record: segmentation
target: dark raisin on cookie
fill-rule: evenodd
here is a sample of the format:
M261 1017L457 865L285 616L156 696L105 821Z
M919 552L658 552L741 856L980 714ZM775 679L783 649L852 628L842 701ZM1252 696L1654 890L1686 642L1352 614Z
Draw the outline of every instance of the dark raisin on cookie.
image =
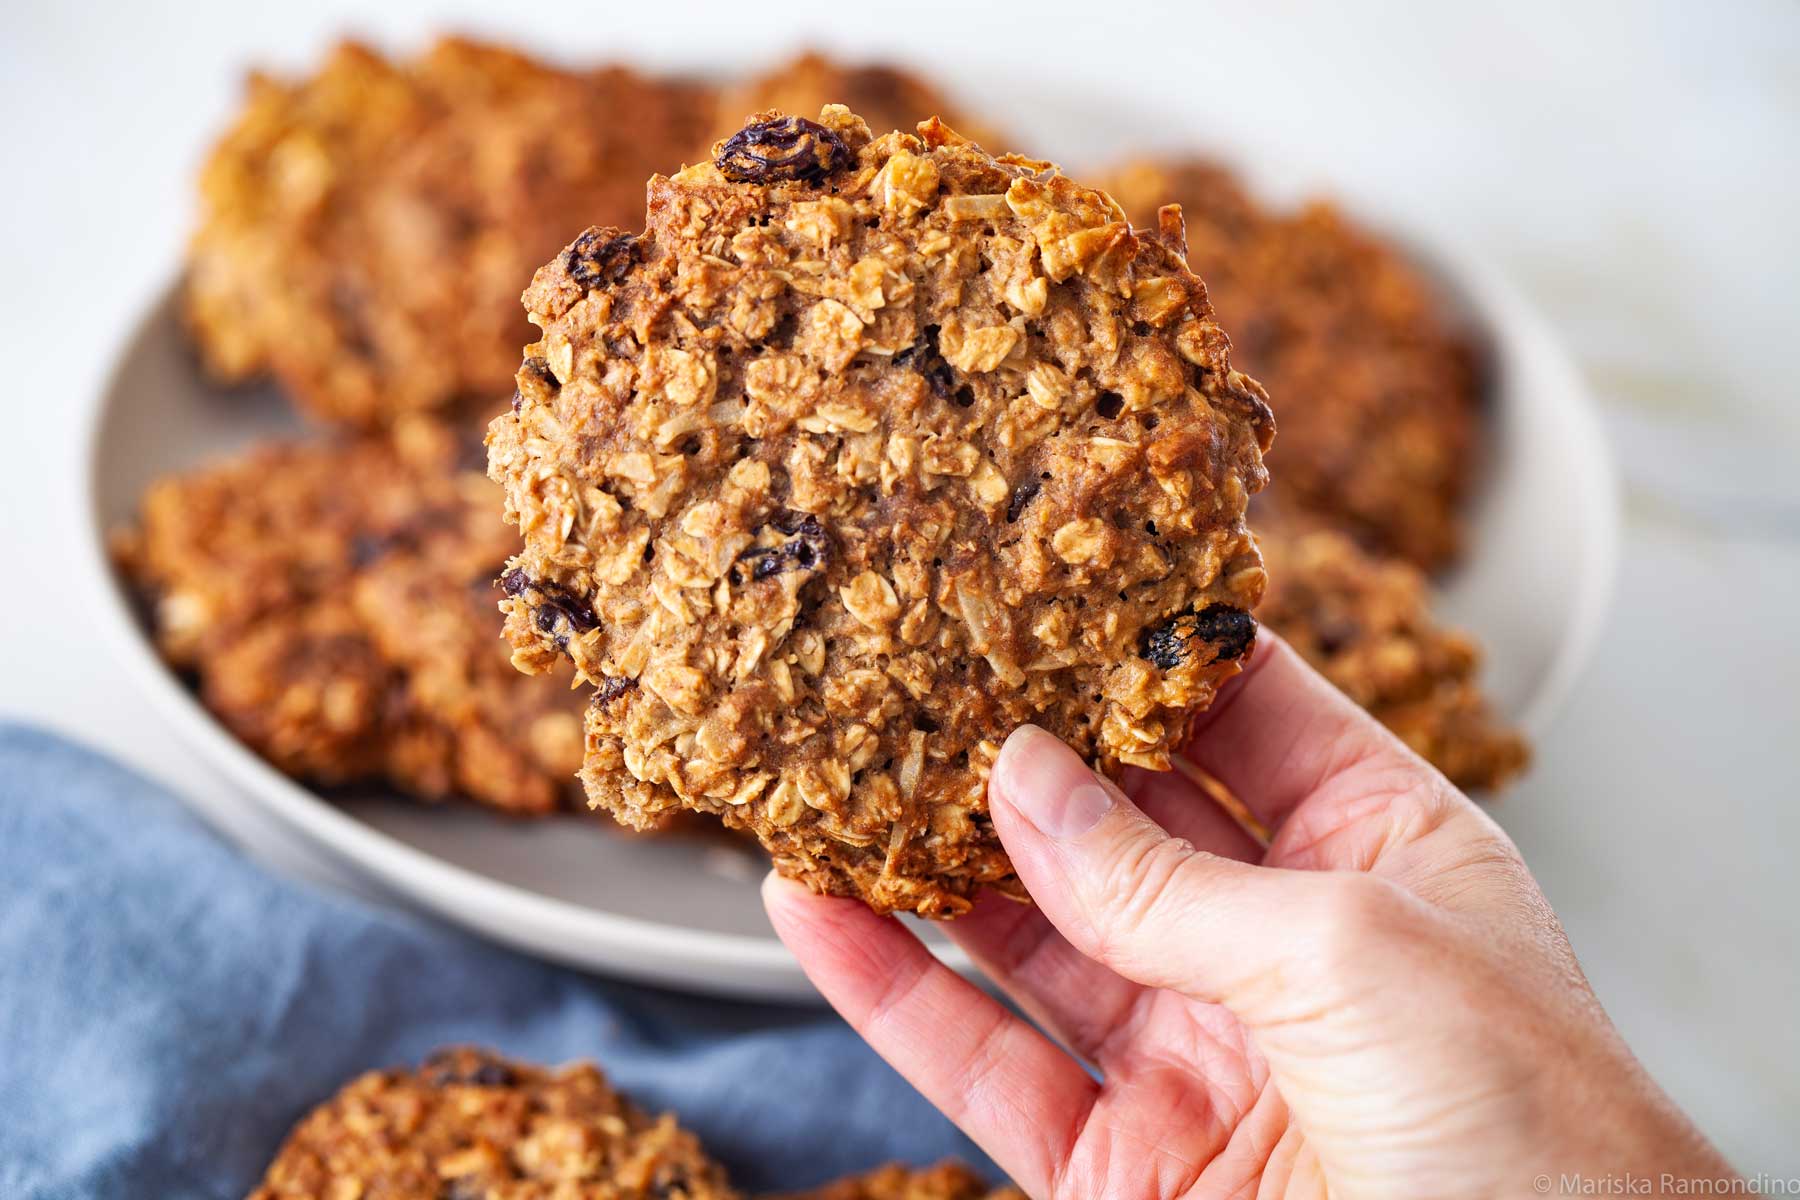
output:
M512 398L512 412L521 412L527 399L542 400L551 397L559 390L561 385L545 359L539 356L531 356L524 360L521 368L515 375L515 388Z
M923 327L921 339L892 357L894 364L911 370L921 375L938 398L948 400L958 391L954 369L942 357L937 348L939 327L934 324Z
M457 1085L465 1086L498 1087L511 1086L516 1080L511 1067L503 1061L479 1051L457 1048L453 1048L433 1054L423 1065L422 1073L427 1082L438 1087Z
M1035 479L1030 479L1014 488L1011 493L1006 513L1007 523L1016 523L1026 508L1041 490L1041 483Z
M1215 647L1214 661L1226 661L1238 659L1248 650L1256 635L1257 623L1249 612L1221 603L1214 603L1196 613L1188 612L1181 613L1145 631L1140 654L1160 670L1173 670L1187 660L1191 644L1197 640Z
M593 611L591 603L565 586L554 581L533 579L522 569L514 568L502 573L499 582L502 592L511 597L520 597L535 589L540 598L530 602L537 628L542 632L553 637L559 646L566 646L570 631L583 634L597 629L600 623ZM559 630L559 624L567 627Z
M538 604L539 611L548 611L563 619L577 632L586 633L598 628L599 622L588 602L564 586L550 581L539 581L534 584L544 598Z
M532 356L524 360L522 369L531 374L548 389L553 391L559 388L560 384L544 358L537 356Z
M638 682L635 678L625 677L604 676L594 694L594 703L604 706L626 693L638 687Z
M771 519L768 525L787 537L774 546L752 547L739 555L738 561L751 563L750 577L754 581L760 581L793 571L816 572L827 566L832 558L833 544L828 533L814 515L782 511Z
M853 156L838 134L818 123L798 116L753 120L723 144L714 164L728 180L760 184L780 182L819 182L845 167Z
M619 233L615 230L588 229L565 252L569 276L580 286L588 288L621 281L635 262L637 235Z

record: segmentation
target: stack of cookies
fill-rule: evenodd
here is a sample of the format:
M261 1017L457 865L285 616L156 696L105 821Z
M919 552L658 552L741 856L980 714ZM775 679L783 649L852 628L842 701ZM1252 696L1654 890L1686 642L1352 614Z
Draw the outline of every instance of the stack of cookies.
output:
M1235 360L1270 390L1280 433L1268 461L1273 484L1253 504L1253 521L1270 570L1270 587L1258 615L1323 673L1463 788L1492 791L1522 771L1529 757L1524 739L1495 713L1478 688L1480 650L1469 635L1443 626L1432 617L1429 575L1455 565L1466 543L1465 507L1480 472L1483 407L1481 362L1474 346L1442 315L1442 299L1406 259L1323 201L1287 213L1259 206L1227 170L1200 159L1134 162L1112 172L1107 186L1134 217L1144 221L1168 203L1183 207L1190 259L1232 340Z
M1103 770L1168 767L1192 719L1249 653L1260 618L1460 785L1495 787L1522 767L1526 748L1480 695L1476 645L1433 620L1427 574L1455 563L1482 429L1480 364L1405 260L1331 209L1266 210L1219 168L1196 162L1135 163L1083 188L1043 161L988 152L998 138L909 74L806 56L737 87L548 65L498 47L451 39L402 62L350 44L302 81L253 77L243 111L204 167L185 309L200 359L221 383L271 379L318 430L155 485L118 548L144 593L159 647L233 733L282 770L320 786L380 784L420 800L469 799L516 816L595 806L640 829L698 810L759 838L784 872L882 909L955 916L981 888L1019 891L985 813L985 775L1008 729L1028 720L1055 731Z

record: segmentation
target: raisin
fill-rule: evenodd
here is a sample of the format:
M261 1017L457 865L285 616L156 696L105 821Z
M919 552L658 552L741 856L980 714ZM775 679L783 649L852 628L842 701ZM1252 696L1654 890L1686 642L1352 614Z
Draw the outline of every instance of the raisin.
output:
M1119 416L1123 409L1123 397L1118 393L1110 391L1102 391L1096 402L1096 410L1102 418L1110 420Z
M432 1086L466 1085L490 1087L509 1086L515 1082L515 1074L505 1062L475 1051L452 1049L436 1053L426 1060L422 1069L423 1078Z
M777 182L819 182L849 165L853 155L837 134L816 122L797 116L752 121L724 143L714 163L726 178L735 182L762 184Z
M604 676L595 692L594 699L595 704L604 707L622 695L638 687L638 682L635 678Z
M356 533L350 542L350 555L351 565L358 570L372 565L394 548L393 539L368 533Z
M1192 643L1197 640L1214 646L1213 662L1237 659L1245 653L1254 639L1257 627L1254 619L1247 611L1215 602L1196 614L1190 611L1181 613L1143 632L1139 654L1161 670L1171 670L1181 665L1188 657Z
M562 386L543 357L533 356L525 359L520 369L516 374L517 386L512 398L512 408L515 413L522 411L525 400L525 393L528 388L534 397L541 398L554 395Z
M953 370L948 363L939 359L925 370L924 375L934 394L941 399L948 399L952 398L955 379Z
M551 608L579 632L588 632L598 628L599 622L588 602L563 585L548 581L540 581L535 585L545 598L541 603L541 607Z
M1198 613L1198 636L1218 647L1215 661L1239 659L1248 651L1257 634L1257 623L1249 612L1226 604L1214 603Z
M1024 510L1042 489L1039 480L1033 479L1022 483L1013 489L1007 506L1006 519L1008 523L1016 522Z
M686 1164L671 1161L658 1167L651 1182L650 1196L657 1200L675 1200L693 1195L694 1181Z
M628 234L619 234L612 230L589 228L565 251L565 263L571 279L584 288L592 288L608 282L620 283L636 260L637 236Z
M586 633L600 626L589 602L565 586L553 581L534 581L521 568L514 568L501 575L500 586L507 595L517 598L532 588L541 596L533 605L535 625L540 632L553 636L558 648L566 648L569 634L559 631L559 622L576 633Z
M934 325L926 325L923 330L920 339L896 353L892 360L894 365L916 370L921 369L915 365L923 355L934 352L939 327Z
M738 561L751 563L751 581L760 581L793 571L811 572L823 569L831 561L834 547L829 535L814 515L784 511L772 518L769 524L786 537L786 541L771 547L753 547L738 555Z
M958 390L954 370L941 356L937 349L939 326L926 325L919 340L895 355L892 362L922 376L938 399L953 399L962 407L970 407L974 401L973 391L965 385Z

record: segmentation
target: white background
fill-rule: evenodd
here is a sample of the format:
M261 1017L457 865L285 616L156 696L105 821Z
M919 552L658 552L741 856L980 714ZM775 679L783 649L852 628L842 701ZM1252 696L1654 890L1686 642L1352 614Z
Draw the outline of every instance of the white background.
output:
M1745 1170L1800 1174L1800 399L1800 6L1792 3L1581 4L1535 0L1500 5L1287 3L1145 6L1039 3L1009 11L973 3L516 6L518 12L391 1L378 5L7 5L0 15L0 328L11 448L0 476L0 544L8 565L0 595L0 711L68 729L189 790L222 787L147 714L88 630L88 598L71 592L79 430L111 353L137 310L178 265L193 171L251 62L304 67L346 28L407 48L439 26L495 32L555 54L616 56L687 69L755 67L802 41L932 65L962 95L1003 121L1013 89L1067 96L1070 144L1027 148L1076 161L1107 149L1106 97L1154 98L1170 115L1165 127L1117 135L1121 143L1214 146L1281 191L1333 186L1398 227L1427 222L1481 246L1559 326L1602 400L1627 487L1627 536L1620 594L1598 655L1526 781L1495 809L1546 884L1605 1003L1656 1075Z

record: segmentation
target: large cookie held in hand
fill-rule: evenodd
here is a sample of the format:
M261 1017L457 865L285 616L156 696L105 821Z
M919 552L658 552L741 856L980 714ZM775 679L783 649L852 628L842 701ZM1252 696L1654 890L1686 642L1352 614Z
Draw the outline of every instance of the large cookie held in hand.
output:
M1155 233L1133 230L1108 195L1073 183L1048 163L988 154L935 121L873 140L863 120L834 105L816 121L768 113L716 147L714 160L652 182L646 233L591 229L537 274L524 300L543 337L527 351L514 410L491 426L489 460L526 542L503 579L515 663L540 670L565 654L600 687L588 713L585 782L593 801L638 824L680 807L710 812L762 839L782 872L881 909L954 916L982 885L1020 892L985 810L986 775L1006 734L1027 721L1056 733L1106 772L1130 763L1164 769L1191 721L1251 648L1264 570L1243 518L1248 494L1263 486L1272 423L1261 387L1233 370L1200 281L1185 266L1178 214L1170 210Z

